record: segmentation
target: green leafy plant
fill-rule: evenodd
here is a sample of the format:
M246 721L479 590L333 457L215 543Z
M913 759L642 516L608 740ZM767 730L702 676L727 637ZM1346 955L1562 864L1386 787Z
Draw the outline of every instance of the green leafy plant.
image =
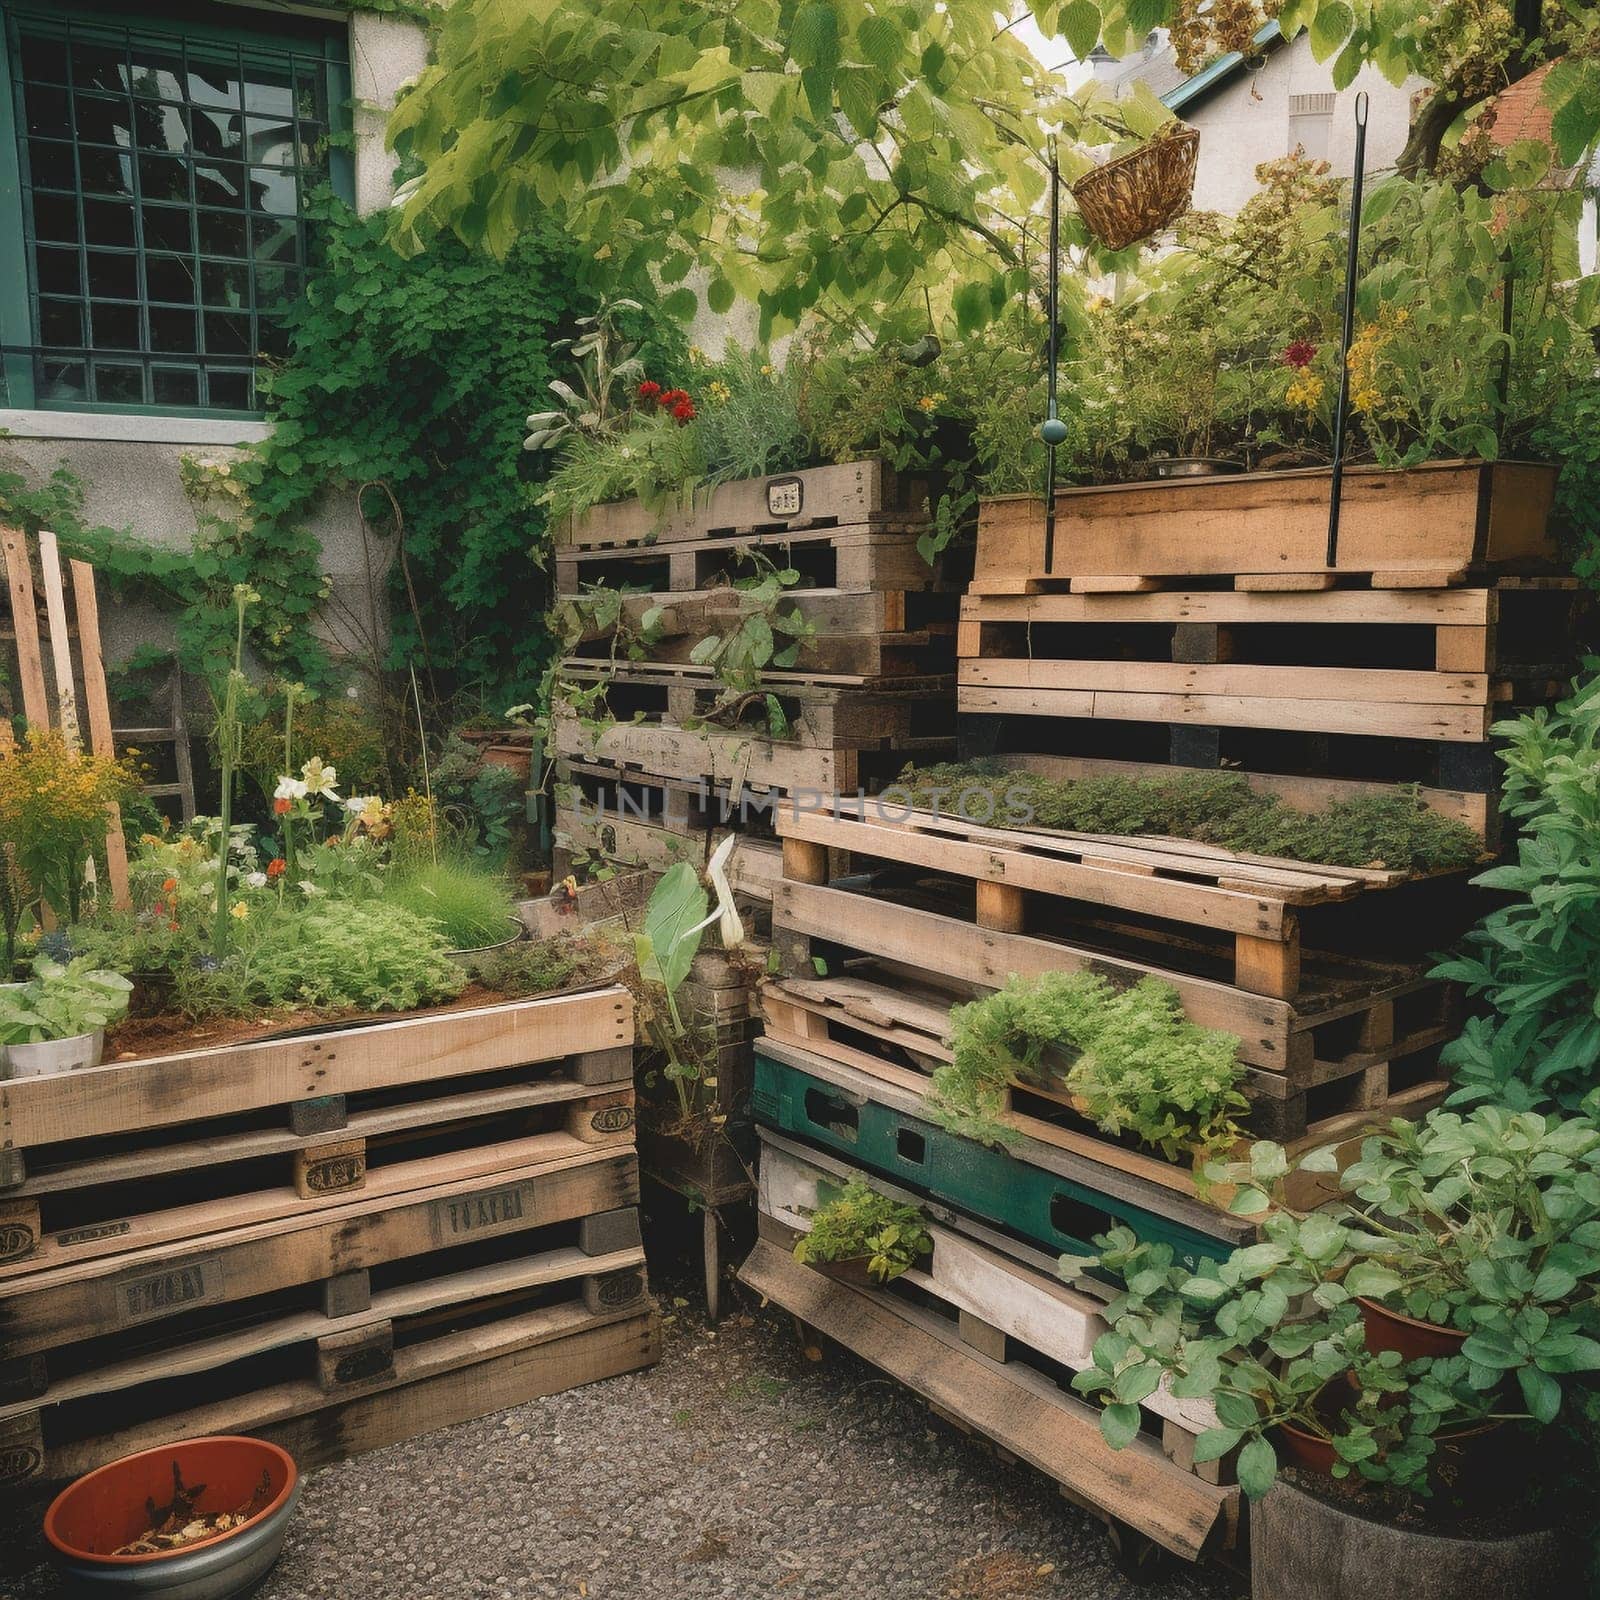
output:
M90 961L81 957L63 964L42 956L33 962L33 977L19 988L0 990L0 1044L13 1045L70 1039L94 1032L119 1019L126 1011L132 986L128 979L113 971L96 969Z
M1126 1448L1141 1431L1141 1404L1164 1385L1175 1399L1209 1400L1217 1421L1195 1437L1195 1462L1212 1462L1235 1452L1238 1483L1251 1499L1268 1491L1278 1472L1277 1432L1288 1427L1333 1447L1333 1475L1425 1498L1431 1493L1430 1468L1440 1435L1469 1427L1496 1413L1494 1398L1472 1389L1465 1358L1404 1362L1397 1352L1369 1353L1359 1313L1346 1288L1329 1274L1346 1260L1344 1229L1320 1212L1301 1220L1279 1212L1263 1223L1264 1238L1195 1274L1173 1266L1171 1246L1141 1241L1127 1228L1095 1240L1101 1254L1089 1260L1064 1258L1063 1272L1074 1279L1090 1267L1117 1276L1127 1287L1105 1310L1110 1329L1094 1343L1091 1365L1074 1376L1074 1388L1102 1399L1101 1433L1114 1449Z
M503 876L468 861L445 853L437 862L429 860L404 868L392 868L383 888L383 899L437 928L451 950L469 950L504 941L516 932L512 895Z
M1060 781L983 762L906 767L895 784L921 808L962 803L972 815L981 802L1008 825L1090 833L1191 838L1246 852L1338 866L1380 866L1399 871L1440 871L1474 865L1486 855L1481 839L1465 825L1428 810L1414 790L1401 786L1386 793L1339 801L1320 811L1302 812L1269 795L1256 792L1240 774L1201 772L1141 779L1112 777Z
M893 1200L857 1177L852 1177L843 1187L810 1215L811 1228L794 1243L794 1258L803 1263L832 1263L866 1259L868 1273L880 1282L892 1281L932 1253L933 1243L920 1208Z
M520 941L504 948L458 958L474 983L506 998L529 998L599 978L616 971L621 963L621 954L601 937L585 934L566 934L545 939Z
M180 993L194 1012L239 1011L282 1006L371 1011L405 1011L451 999L465 986L466 973L446 955L446 941L433 924L397 905L370 901L310 905L248 920L228 959L210 970L176 973Z
M1600 1368L1600 1130L1588 1118L1554 1119L1484 1105L1466 1117L1440 1112L1415 1125L1401 1120L1363 1142L1361 1157L1342 1176L1357 1262L1344 1279L1346 1287L1422 1320L1468 1333L1461 1352L1470 1364L1472 1387L1487 1393L1514 1376L1528 1412L1542 1424L1553 1421L1561 1407L1565 1379Z
M1201 1171L1217 1153L1230 1149L1242 1135L1233 1117L1249 1105L1237 1087L1242 1077L1235 1036L1199 1028L1184 1017L1175 989L1152 978L1120 992L1095 974L1054 972L1031 978L1012 977L1000 991L951 1012L951 1061L932 1075L927 1102L939 1121L956 1131L994 1144L1014 1141L1018 1134L1004 1119L1009 1082L1057 1083L1072 1095L1084 1115L1113 1137L1128 1132L1169 1159L1188 1154Z
M1600 970L1600 683L1592 677L1555 708L1494 725L1492 732L1505 740L1502 810L1520 823L1515 862L1494 867L1473 880L1484 887L1508 891L1518 897L1490 913L1468 938L1465 950L1436 967L1433 975L1462 982L1489 1004L1489 1012L1469 1018L1462 1035L1444 1053L1460 1083L1452 1103L1467 1105L1491 1099L1517 1109L1593 1109L1600 1104L1600 1013L1596 999L1596 975Z

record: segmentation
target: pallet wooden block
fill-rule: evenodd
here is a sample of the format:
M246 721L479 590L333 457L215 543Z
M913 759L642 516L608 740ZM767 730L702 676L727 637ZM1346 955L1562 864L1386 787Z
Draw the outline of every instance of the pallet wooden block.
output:
M589 549L648 542L663 544L729 534L754 534L860 525L928 517L933 484L927 477L897 474L880 461L863 460L728 482L692 497L691 502L657 509L636 500L600 504L565 522L557 530L557 545Z
M1238 1490L1211 1484L1170 1462L1157 1443L1140 1439L1123 1452L1113 1452L1100 1436L1095 1409L1020 1362L995 1362L969 1345L937 1314L880 1291L846 1286L800 1264L779 1244L764 1238L740 1270L741 1280L750 1288L888 1373L1095 1507L1103 1514L1142 1531L1188 1561L1231 1543L1237 1519Z
M734 828L716 825L696 830L679 811L653 810L644 818L620 814L586 803L579 807L557 807L555 814L555 874L559 879L571 871L574 856L660 872L681 860L701 867ZM774 883L781 877L780 847L776 841L736 834L737 842L728 861L729 881L736 892L770 903Z
M1163 576L1250 575L1283 583L1324 582L1334 573L1372 574L1373 582L1437 586L1459 581L1469 570L1556 559L1547 525L1557 469L1531 463L1439 461L1401 472L1368 466L1347 471L1337 569L1326 566L1326 538L1331 472L1325 468L1149 483L1132 483L1057 491L1053 561L1044 564L1044 508L1035 496L1004 496L980 502L974 593L1017 594L1082 578L1114 578L1135 586Z

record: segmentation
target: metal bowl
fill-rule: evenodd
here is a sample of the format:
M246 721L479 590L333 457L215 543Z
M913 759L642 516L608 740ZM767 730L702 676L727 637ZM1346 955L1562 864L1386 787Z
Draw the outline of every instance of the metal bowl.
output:
M526 935L527 929L519 917L508 918L508 926L514 929L510 936L497 942L477 947L470 947L446 951L445 955L452 959L477 956L507 948L521 941Z
M291 1456L273 1444L243 1437L223 1436L188 1440L127 1456L79 1479L60 1494L46 1513L44 1529L67 1594L78 1600L108 1600L117 1596L151 1597L155 1600L230 1600L254 1592L279 1557L299 1493L299 1476ZM147 1498L163 1504L170 1497L174 1462L187 1483L207 1486L196 1510L217 1511L245 1504L265 1471L274 1493L265 1508L240 1528L174 1551L148 1555L119 1556L109 1553L138 1537L148 1527Z

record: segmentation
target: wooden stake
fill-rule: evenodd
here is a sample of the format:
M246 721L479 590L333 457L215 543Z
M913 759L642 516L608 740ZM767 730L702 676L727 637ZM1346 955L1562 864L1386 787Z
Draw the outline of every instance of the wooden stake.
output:
M0 528L0 547L4 554L16 641L24 716L28 723L42 728L49 726L49 705L40 649L33 584L23 531L16 528Z
M85 710L88 723L90 747L97 756L114 757L115 749L102 651L96 585L92 566L74 559L69 564L78 629L80 659L84 682ZM107 861L113 907L122 911L131 907L127 853L119 809L114 803L108 809Z

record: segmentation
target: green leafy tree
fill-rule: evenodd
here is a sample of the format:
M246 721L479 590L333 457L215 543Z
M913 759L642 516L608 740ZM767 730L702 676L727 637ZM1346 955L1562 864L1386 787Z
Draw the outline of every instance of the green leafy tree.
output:
M848 324L867 316L875 330L927 333L929 320L979 327L1028 286L1027 260L1041 253L1033 214L1047 187L1043 158L1051 129L1062 132L1067 166L1088 166L1076 143L1147 137L1172 118L1148 90L1119 105L1093 83L1075 97L997 18L990 0L888 5L875 0L741 0L714 8L684 0L542 0L518 8L492 0L458 0L442 22L434 64L396 111L390 133L397 150L425 168L407 187L399 237L412 250L442 227L502 254L546 210L579 245L623 272L657 272L669 315L692 316L699 298L686 281L696 263L706 268L705 302L720 315L741 295L760 305L763 335L813 313ZM1070 217L1068 239L1085 242L1081 227Z

